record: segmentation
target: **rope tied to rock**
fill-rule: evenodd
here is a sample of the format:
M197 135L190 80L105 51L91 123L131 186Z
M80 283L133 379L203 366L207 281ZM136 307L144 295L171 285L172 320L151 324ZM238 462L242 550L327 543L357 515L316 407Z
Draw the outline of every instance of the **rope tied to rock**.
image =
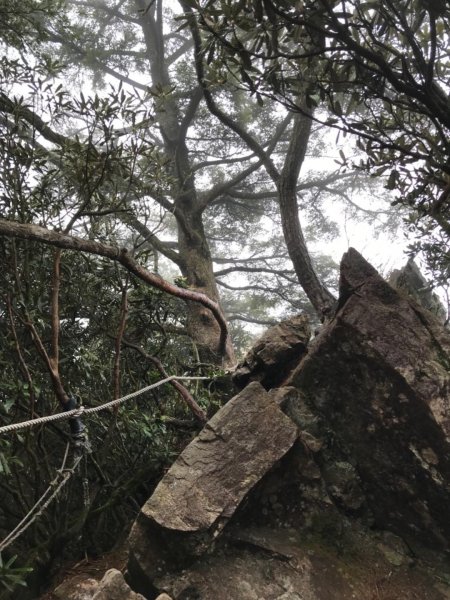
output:
M15 423L0 427L0 433L14 432L55 421L70 420L72 444L74 451L74 461L72 467L66 468L70 442L67 444L62 463L60 468L56 470L56 475L50 483L45 491L25 516L18 524L0 543L0 553L4 550L26 531L43 513L60 492L74 474L84 457L85 461L92 450L87 431L81 421L81 416L93 414L112 408L172 381L181 380L207 380L211 378L196 376L169 376L153 384L114 400L95 407L86 408L82 405L76 407L76 400L74 396L70 396L68 405L63 412L38 418L20 423ZM83 501L84 509L88 508L90 503L89 492L86 464L82 479Z

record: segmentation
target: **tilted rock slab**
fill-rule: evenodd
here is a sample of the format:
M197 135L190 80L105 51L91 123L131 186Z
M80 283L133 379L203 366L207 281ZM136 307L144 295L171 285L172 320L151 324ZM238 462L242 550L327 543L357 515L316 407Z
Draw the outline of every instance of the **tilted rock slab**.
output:
M339 309L334 319L310 345L308 354L287 382L299 389L306 400L322 417L332 432L334 442L345 454L358 473L378 527L393 531L407 539L414 540L439 548L450 549L450 336L434 317L413 301L395 291L379 275L355 250L350 250L342 259Z
M233 381L238 389L242 389L251 381L259 381L267 390L281 383L298 363L300 359L306 352L311 335L311 331L308 319L306 315L301 314L293 317L271 327L262 335L252 347L238 366L233 376Z
M180 568L212 547L214 541L246 495L273 465L290 449L298 435L297 427L281 410L278 405L259 383L253 382L218 411L201 432L185 449L162 480L151 497L143 507L132 529L129 540L130 548L129 574L135 589L148 589L154 579L170 569Z

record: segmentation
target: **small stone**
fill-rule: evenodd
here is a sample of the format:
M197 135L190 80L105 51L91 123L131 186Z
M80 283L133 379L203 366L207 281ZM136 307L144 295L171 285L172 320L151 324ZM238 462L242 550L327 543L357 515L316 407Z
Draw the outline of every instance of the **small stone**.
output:
M433 450L432 448L426 448L422 449L421 454L424 460L428 463L433 465L437 465L439 462L439 460L436 454Z
M322 449L323 445L323 441L315 437L309 433L305 431L300 431L299 438L311 452L316 453Z
M378 544L378 548L382 553L387 561L394 566L400 566L404 564L406 560L405 556L383 544Z
M110 569L105 574L98 587L98 591L88 599L97 600L146 600L143 596L131 590L131 589L126 582L121 572L115 569Z
M60 584L53 592L56 597L62 600L92 600L92 598L99 586L99 582L97 580L81 575L77 575Z

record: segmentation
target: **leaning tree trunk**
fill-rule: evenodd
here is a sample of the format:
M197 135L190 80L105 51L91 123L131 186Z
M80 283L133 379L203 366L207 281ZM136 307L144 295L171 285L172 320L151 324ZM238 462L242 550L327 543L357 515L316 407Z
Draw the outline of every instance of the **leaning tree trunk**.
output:
M300 170L304 160L311 131L312 121L305 110L305 114L296 115L290 143L283 167L277 182L278 196L282 226L285 242L299 282L320 318L325 321L330 314L335 304L335 298L320 281L314 269L303 234L299 217L296 188Z

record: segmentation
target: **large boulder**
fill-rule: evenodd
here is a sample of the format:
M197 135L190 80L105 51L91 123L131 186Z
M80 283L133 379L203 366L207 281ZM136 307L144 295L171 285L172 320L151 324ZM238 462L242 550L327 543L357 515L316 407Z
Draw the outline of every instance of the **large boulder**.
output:
M450 336L432 314L386 283L356 251L350 250L342 259L339 303L334 317L306 349L306 328L303 347L291 362L283 351L269 352L270 335L252 356L264 355L269 374L266 379L262 363L255 359L255 371L243 373L242 386L254 376L268 389L254 381L221 409L182 453L143 508L130 534L129 580L134 588L153 600L162 590L178 600L319 600L381 597L441 600L450 597L450 572L442 559L450 549L450 485ZM421 557L426 556L436 573L421 570Z
M291 377L289 383L301 391L303 399L319 414L332 434L333 440L357 472L378 527L393 531L410 540L420 540L426 545L450 549L450 521L448 512L450 504L450 337L433 315L394 290L355 250L350 250L342 259L339 309L334 320L327 326L310 347L308 354ZM295 419L295 406L290 415Z
M311 331L307 316L302 314L293 317L269 328L252 347L238 366L233 376L233 381L238 389L242 389L251 381L258 381L267 389L274 387L282 382L306 352L311 335Z
M259 383L253 381L247 388L218 411L201 432L185 449L162 480L151 497L142 508L130 534L130 575L141 589L148 589L152 581L164 571L183 566L195 557L207 551L247 494L272 466L291 448L298 434L296 425L282 413L278 405Z

